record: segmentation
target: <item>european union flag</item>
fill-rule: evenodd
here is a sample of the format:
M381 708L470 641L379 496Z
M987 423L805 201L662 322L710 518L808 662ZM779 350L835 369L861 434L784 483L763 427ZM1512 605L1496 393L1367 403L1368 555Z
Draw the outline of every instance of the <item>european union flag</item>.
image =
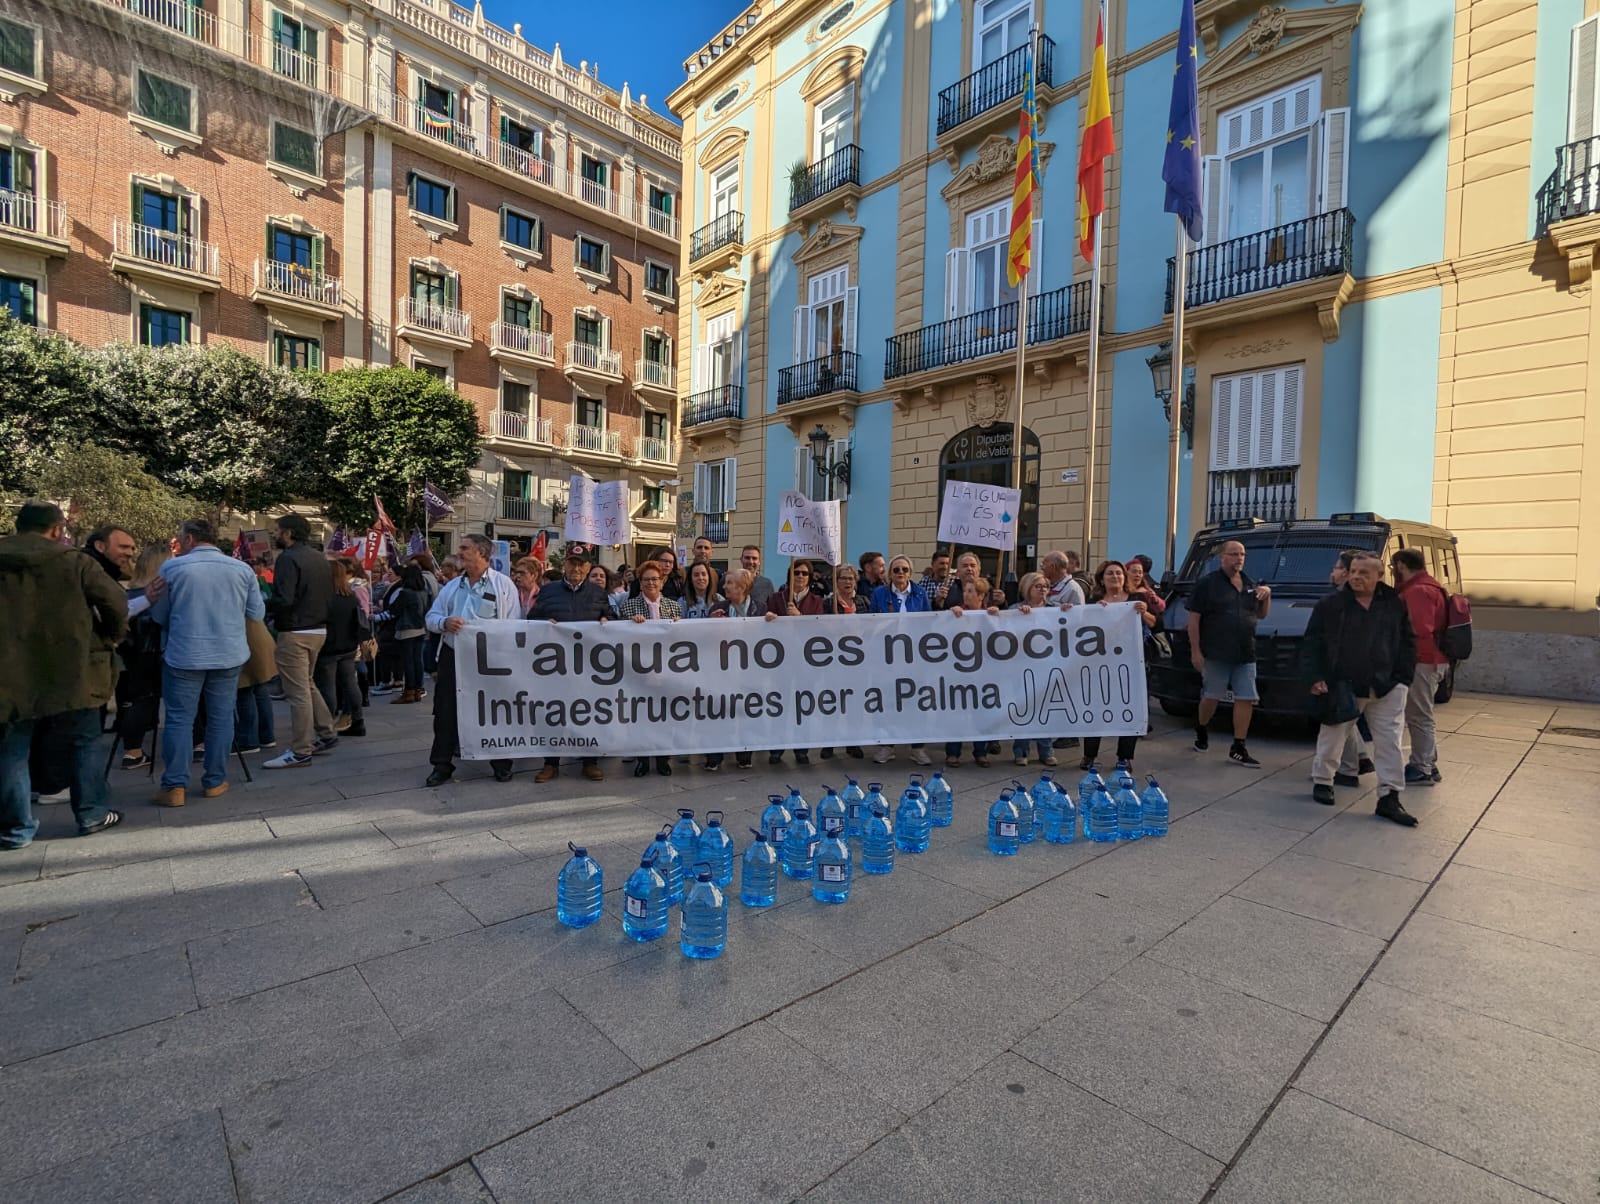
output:
M1195 0L1183 0L1162 178L1166 184L1164 210L1179 216L1191 240L1202 241L1204 228L1201 175L1201 154L1198 109L1198 39L1196 35Z

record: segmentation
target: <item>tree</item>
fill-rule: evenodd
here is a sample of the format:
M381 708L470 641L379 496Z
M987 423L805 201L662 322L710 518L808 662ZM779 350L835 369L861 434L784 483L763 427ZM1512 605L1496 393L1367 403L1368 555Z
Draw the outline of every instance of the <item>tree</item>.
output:
M87 443L61 451L47 464L30 486L32 495L59 501L67 514L70 531L80 537L102 524L115 523L128 529L141 544L172 538L180 522L197 514L201 508L195 500L183 497L143 470L135 456Z
M429 480L448 495L464 491L479 457L480 435L475 408L441 380L425 372L397 367L381 368L350 368L318 377L325 442L313 478L300 480L299 493L322 502L334 522L363 527L374 518L373 497L378 495L397 524L421 526L421 488Z
M94 435L96 424L90 419L94 409L90 385L93 375L92 355L79 345L63 337L43 333L16 321L9 309L0 306L0 490L25 490L52 456L65 447Z

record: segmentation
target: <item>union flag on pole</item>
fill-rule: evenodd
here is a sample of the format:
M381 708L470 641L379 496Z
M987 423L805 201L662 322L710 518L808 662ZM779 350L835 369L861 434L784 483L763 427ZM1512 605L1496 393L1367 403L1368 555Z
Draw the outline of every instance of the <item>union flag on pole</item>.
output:
M375 528L382 533L391 535L395 533L396 528L386 511L381 499L375 493L374 498L377 516Z
M1011 287L1017 287L1031 269L1031 241L1034 195L1039 183L1038 151L1034 138L1036 109L1032 39L1025 66L1024 88L1017 143L1017 163L1012 202L1011 226L1007 256L1007 278Z
M1078 246L1084 260L1093 263L1095 247L1094 219L1102 215L1105 209L1105 162L1114 152L1113 124L1110 105L1105 38L1105 7L1103 1L1100 6L1077 173L1078 187Z

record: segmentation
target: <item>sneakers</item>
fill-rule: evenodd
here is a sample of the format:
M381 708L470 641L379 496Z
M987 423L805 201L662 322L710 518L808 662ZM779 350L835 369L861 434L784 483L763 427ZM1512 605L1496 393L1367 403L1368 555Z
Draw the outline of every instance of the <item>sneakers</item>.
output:
M239 754L251 754L261 752L261 746L254 744L237 745L234 751Z
M148 767L151 763L151 758L141 750L133 753L125 753L121 761L121 768L125 770L133 770Z
M1442 783L1442 776L1436 764L1436 766L1431 770L1430 777L1432 782L1436 784Z
M1332 806L1336 804L1336 798L1333 786L1319 783L1314 784L1312 794L1313 801L1326 806Z
M224 781L215 786L209 787L203 789L203 797L209 799L217 798L222 796L228 792L231 783Z
M394 692L393 686L385 684L373 684L369 690L369 694L376 696L386 696Z
M1379 796L1375 809L1375 814L1402 826L1411 827L1417 826L1418 820L1404 809L1397 792L1390 791Z
M261 767L268 770L296 768L311 765L313 758L309 755L301 756L291 748L280 755L264 762Z
M1404 782L1406 786L1431 787L1436 783L1430 772L1415 765L1408 764L1404 770Z
M1194 750L1203 752L1208 750L1209 746L1209 734L1207 728L1202 725L1195 726L1195 738L1193 744Z
M1041 764L1046 767L1051 768L1059 767L1059 761L1055 756L1051 755L1042 759Z
M340 740L337 734L315 740L312 750L313 755L324 755L336 748Z
M879 765L887 764L893 760L894 752L892 746L886 746L879 749L872 758L873 763Z
M1019 756L1014 758L1014 765L1018 767L1026 767L1029 763L1027 756Z
M916 765L924 767L931 766L932 762L922 747L913 747L910 751L910 759Z
M1336 786L1350 788L1359 788L1361 783L1359 776L1350 774L1340 773L1336 773L1333 778L1333 784Z
M1259 768L1262 764L1249 754L1243 741L1235 740L1230 748L1228 759L1234 763L1249 768Z
M205 755L205 745L203 743L194 745L192 756L193 763L198 763L203 762Z
M78 833L79 836L90 836L116 826L122 822L123 818L122 812L115 810L108 810L103 819L96 823L80 829Z

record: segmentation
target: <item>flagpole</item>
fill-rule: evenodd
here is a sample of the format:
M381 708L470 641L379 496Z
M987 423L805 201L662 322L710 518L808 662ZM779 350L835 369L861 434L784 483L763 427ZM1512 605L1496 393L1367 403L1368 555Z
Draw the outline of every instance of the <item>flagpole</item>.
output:
M1175 573L1177 569L1177 554L1181 416L1186 391L1184 383L1184 323L1187 275L1186 232L1182 218L1175 218L1176 245L1170 392L1167 476L1167 571Z
M1088 379L1087 454L1085 476L1083 563L1087 571L1095 562L1092 552L1097 464L1098 388L1102 294L1101 279L1103 253L1103 215L1095 215L1094 220L1094 257L1092 266L1089 333L1087 367Z
M1016 378L1012 428L1011 471L1011 489L1017 493L1017 532L1021 534L1023 501L1021 497L1024 446L1023 399L1025 384L1025 356L1028 333L1029 287L1032 267L1031 224L1028 230L1029 244L1029 270L1021 274L1019 281ZM1019 551L1014 540L1012 551L1002 551L1000 559L1000 577L1009 600L1017 597L1015 568ZM1038 27L1031 24L1027 69L1031 82L1037 59ZM1031 182L1031 211L1042 211L1042 179L1036 175ZM1030 113L1029 139L1037 138Z

